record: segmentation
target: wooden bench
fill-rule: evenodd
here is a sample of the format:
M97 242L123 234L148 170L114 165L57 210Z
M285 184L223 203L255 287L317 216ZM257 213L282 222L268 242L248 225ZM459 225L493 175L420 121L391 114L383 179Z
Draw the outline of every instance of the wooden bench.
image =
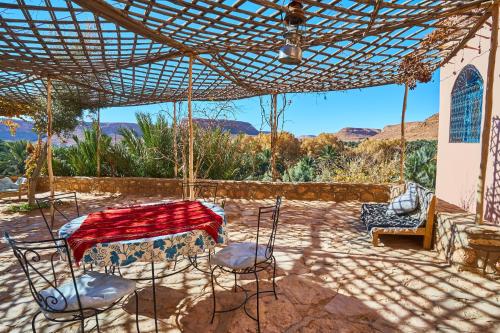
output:
M28 191L28 187L26 178L21 177L16 180L16 183L20 183L17 189L10 189L2 191L0 191L0 199L14 196L18 196L19 200L21 200L22 195L26 194L27 196Z
M435 218L436 200L434 193L417 184L417 189L419 204L416 211L404 216L386 216L387 204L363 204L362 209L361 219L372 234L372 242L373 246L379 246L379 235L412 235L423 236L423 248L430 251L432 244L433 230ZM385 219L395 223L394 227L383 227L377 226L377 219ZM404 192L406 186L399 186L391 191L391 200L395 197ZM405 227L406 222L411 226ZM396 224L401 220L401 225ZM411 224L417 226L412 228Z

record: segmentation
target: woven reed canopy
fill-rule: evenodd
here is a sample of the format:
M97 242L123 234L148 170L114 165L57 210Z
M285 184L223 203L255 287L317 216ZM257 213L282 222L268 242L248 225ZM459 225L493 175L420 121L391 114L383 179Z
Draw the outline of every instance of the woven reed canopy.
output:
M117 0L0 0L0 96L24 101L46 94L45 78L52 77L56 93L63 86L85 92L90 104L105 106L134 105L187 99L189 55L193 57L193 100L215 100L236 99L272 93L333 91L396 83L399 64L406 55L416 52L434 70L453 56L490 17L491 0L350 0L302 1L307 19L302 43L303 59L301 65L288 65L278 62L278 50L283 44L283 19L287 2L256 0L193 0L179 1Z

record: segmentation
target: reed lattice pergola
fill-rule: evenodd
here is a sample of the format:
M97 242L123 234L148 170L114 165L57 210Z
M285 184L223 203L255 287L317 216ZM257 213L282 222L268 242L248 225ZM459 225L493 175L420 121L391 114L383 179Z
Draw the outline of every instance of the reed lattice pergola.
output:
M432 70L449 61L476 33L490 18L498 5L496 0L326 0L322 1L302 0L306 17L305 32L302 39L303 60L300 65L289 65L278 62L278 50L283 45L284 21L288 1L245 0L189 0L181 1L119 0L0 0L0 98L28 103L52 90L56 94L62 89L85 93L88 107L102 107L144 104L182 100L211 101L246 98L257 95L342 90L382 85L401 82L399 67L405 57L415 55Z

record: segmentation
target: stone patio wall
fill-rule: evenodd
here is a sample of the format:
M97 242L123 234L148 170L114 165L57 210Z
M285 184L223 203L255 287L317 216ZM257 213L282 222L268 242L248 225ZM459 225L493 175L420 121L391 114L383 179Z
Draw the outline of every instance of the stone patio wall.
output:
M452 212L447 209L440 211L438 207L437 217L435 227L435 247L440 257L450 263L458 266L459 269L482 273L482 268L486 258L486 252L474 249L473 245L482 245L498 247L500 250L500 227L493 225L475 225L475 215L458 209ZM491 252L486 270L486 274L493 274L500 275L500 254Z
M209 181L219 183L218 196L222 196L237 199L265 199L281 195L290 200L315 200L340 202L354 200L365 202L387 202L390 194L390 184L361 184L339 183L289 183L246 181ZM181 196L181 180L175 179L143 178L120 178L104 177L100 178L88 177L55 177L55 186L57 191L104 192L131 194L177 196ZM38 190L43 191L48 191L48 178L42 178L39 183Z

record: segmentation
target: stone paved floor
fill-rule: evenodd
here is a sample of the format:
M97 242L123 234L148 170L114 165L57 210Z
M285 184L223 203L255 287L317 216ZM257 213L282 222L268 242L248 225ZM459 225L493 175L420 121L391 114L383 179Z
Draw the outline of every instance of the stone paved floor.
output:
M284 200L275 252L278 262L278 301L271 296L264 297L261 304L262 332L500 332L500 283L466 272L459 272L437 258L436 253L421 250L420 241L414 237L382 237L385 247L373 248L358 219L360 202L348 202L344 203L289 201ZM255 332L255 324L241 311L217 316L213 325L209 323L211 312L211 287L206 275L195 271L191 271L160 280L158 288L160 328L161 332ZM10 250L4 244L0 244L0 332L27 332L31 330L30 322L36 308ZM226 206L229 222L228 230L231 241L251 240L254 234L256 207L272 201L230 200ZM38 212L27 215L0 213L0 229L22 238L44 237L46 233ZM99 318L102 332L135 332L135 304L132 298ZM86 213L108 206L158 200L158 197L146 198L127 196L78 194L82 212ZM153 328L150 285L146 284L140 287L140 326L142 332L152 332ZM231 292L231 276L221 276L216 291L220 305L229 306L241 300L242 294ZM39 316L36 326L40 332L77 332L78 326L49 324ZM138 264L128 270L145 275L149 274L147 265ZM243 277L239 283L249 289L255 286L250 277ZM95 321L87 320L86 331L95 331ZM0 210L4 210L10 202L0 200ZM267 280L267 274L263 274L260 280ZM263 288L271 286L266 281ZM255 307L250 305L250 311L255 311Z

